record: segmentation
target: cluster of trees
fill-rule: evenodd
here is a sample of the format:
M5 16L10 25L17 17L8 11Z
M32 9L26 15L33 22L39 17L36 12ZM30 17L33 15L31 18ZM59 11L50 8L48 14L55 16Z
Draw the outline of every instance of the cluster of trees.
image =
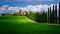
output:
M33 12L31 11L27 16L28 18L39 23L44 23L45 22L46 24L47 20L47 12Z
M15 14L2 14L2 16L21 16L17 13L13 13Z
M13 14L2 14L2 16L13 16Z
M36 13L32 11L30 11L28 15L27 13L27 17L32 20L36 21L36 17L35 19Z
M52 24L57 23L55 24L59 23L60 24L59 22L60 18L59 19L60 16L57 16L57 5L53 5L53 8L49 7L48 10L48 12L42 11L44 12L33 12L29 11L31 12L26 16L29 18L32 20L33 20L39 23L54 23ZM59 10L60 8L60 2L59 4ZM52 9L54 10L51 10ZM60 13L60 10L59 11Z
M38 23L42 22L40 23L46 23L47 21L47 13L46 12L42 12L42 13L37 12L36 15L36 22L40 22Z
M12 15L14 16L20 16L19 13L18 14L17 12Z

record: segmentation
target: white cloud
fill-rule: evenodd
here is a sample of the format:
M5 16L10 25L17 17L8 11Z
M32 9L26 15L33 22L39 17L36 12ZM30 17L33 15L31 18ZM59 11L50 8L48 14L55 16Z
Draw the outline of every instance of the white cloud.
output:
M9 5L3 5L2 7L7 8L5 7L9 7Z
M4 13L4 11L8 11L3 7L0 7L0 13Z
M17 7L9 7L8 10L14 10L12 11L16 10L19 10L21 8Z
M32 11L36 11L34 12L38 11L39 11L39 12L44 10L47 11L47 8L50 6L46 5L37 5L33 6L29 6L25 7L28 9L26 10Z
M19 12L20 8L21 7L9 7L8 9L10 14L11 13Z
M9 7L8 10L12 10L13 8L14 7Z
M59 8L59 4L57 4L57 8Z
M59 4L57 4L57 16L59 16Z
M9 13L7 12L8 10L9 5L2 5L4 6L0 7L0 13Z
M20 8L21 9L28 11L33 11L38 12L36 11L40 12L44 10L45 11L49 10L48 9L48 7L49 7L53 8L53 4L49 5L37 5L33 6L31 5L24 7L17 7L19 6L13 7L8 5L4 5L1 7L0 8L0 13L10 13L19 12ZM59 5L57 3L57 8L59 8Z
M48 10L49 5L48 7L48 5L44 5L44 9L47 13Z

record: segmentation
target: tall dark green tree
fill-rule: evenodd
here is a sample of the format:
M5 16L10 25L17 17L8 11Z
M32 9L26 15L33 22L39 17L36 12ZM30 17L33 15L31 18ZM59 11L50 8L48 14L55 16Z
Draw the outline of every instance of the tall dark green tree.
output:
M47 19L47 16L45 10L42 14L42 18L43 16L42 21L42 22L46 23Z
M57 5L55 5L55 17L54 15L55 19L55 23L57 23Z
M36 20L36 22L41 22L41 18L39 12L37 12L35 16Z
M60 2L59 4L59 25L60 23Z
M54 4L53 6L52 17L52 23L54 23Z
M47 17L48 19L47 15L47 11L46 14L46 24L47 22Z
M49 12L50 17L49 20L50 18L50 23L52 23L51 20L51 6L50 8L50 14Z
M48 9L48 17L47 21L49 24L50 20L49 18L51 17L49 17L50 15L49 16L50 12L49 7Z

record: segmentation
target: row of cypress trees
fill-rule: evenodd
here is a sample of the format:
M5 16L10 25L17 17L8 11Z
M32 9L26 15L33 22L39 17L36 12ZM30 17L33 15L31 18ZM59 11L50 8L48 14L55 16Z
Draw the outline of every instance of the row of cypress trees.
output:
M55 24L59 23L60 24L59 22L60 18L59 19L60 15L58 17L57 14L58 11L57 10L57 5L53 5L53 9L52 11L50 6L48 9L48 14L46 15L48 15L47 19L47 23L54 23L52 24L57 23ZM59 10L60 8L60 2L59 4ZM59 12L60 14L60 9Z
M60 13L60 10L57 11L57 5L53 5L53 8L51 7L48 8L48 12L45 12L43 11L42 13L36 12L36 13L32 13L30 12L30 14L28 15L28 18L29 18L39 23L53 23L53 24L58 24L58 23L60 24L59 22L60 18L59 19L60 15L59 16L57 16L57 12ZM60 9L60 3L59 3L59 9ZM53 9L53 10L52 9ZM59 11L59 12L58 11Z

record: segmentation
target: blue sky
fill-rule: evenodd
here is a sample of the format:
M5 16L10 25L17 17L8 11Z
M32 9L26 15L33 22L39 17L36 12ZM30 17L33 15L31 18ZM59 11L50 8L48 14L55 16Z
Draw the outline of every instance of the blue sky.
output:
M7 0L9 1L5 0L0 0L0 8L3 4L4 5L16 6L24 7L30 5L39 5L37 4L41 5L42 3L42 5L46 4L47 5L54 4L58 4L60 0L55 0L51 1L53 0L50 1L46 0L47 1L41 0L43 1L39 1L35 2L37 1L32 1L28 2L24 1L20 2L20 0L16 1L17 0L13 1L15 0Z
M7 13L12 14L16 12L19 12L20 8L21 9L28 11L35 11L33 12L39 11L40 12L44 10L45 10L46 12L49 7L54 8L52 7L55 3L55 6L56 4L59 11L59 4L58 4L60 1L60 0L38 0L40 1L34 0L36 1L30 0L0 0L0 13L5 13L6 14Z

